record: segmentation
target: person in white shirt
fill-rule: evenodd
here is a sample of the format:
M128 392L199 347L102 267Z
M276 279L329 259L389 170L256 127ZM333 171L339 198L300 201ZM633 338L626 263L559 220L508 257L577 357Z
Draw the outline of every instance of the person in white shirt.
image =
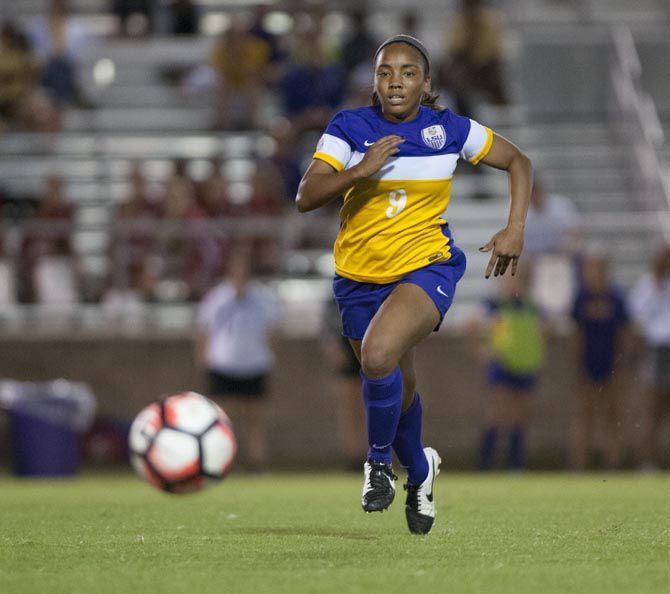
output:
M240 400L240 409L247 445L248 466L255 469L264 469L267 462L267 446L265 412L268 379L274 363L274 357L271 347L271 334L278 320L278 308L274 297L270 290L252 280L250 266L250 249L242 248L233 254L229 263L227 277L206 294L200 306L198 316L198 334L196 346L196 364L206 371L209 384L209 395L215 398L236 398Z
M647 396L643 403L642 448L642 459L643 469L656 469L658 462L658 446L660 425L670 409L670 245L663 245L654 259L652 271L641 278L636 285L630 295L630 309L649 347L648 372L647 380L648 384Z
M574 251L574 247L579 216L577 211L571 200L563 195L546 193L543 186L537 175L534 182L525 228L524 243L524 251L533 256L544 254L569 253Z

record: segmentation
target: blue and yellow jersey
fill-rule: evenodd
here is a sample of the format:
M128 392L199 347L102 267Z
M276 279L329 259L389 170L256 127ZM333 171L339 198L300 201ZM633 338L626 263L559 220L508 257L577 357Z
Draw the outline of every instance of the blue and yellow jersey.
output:
M397 281L409 272L450 258L450 234L443 232L446 222L443 216L449 203L452 178L459 156L476 165L488 152L494 138L491 130L468 118L456 115L448 110L438 111L422 106L417 117L409 122L393 123L385 119L377 106L342 111L334 116L318 143L314 158L324 161L338 171L352 167L359 163L370 146L382 137L394 134L404 138L399 151L372 177L359 182L346 192L340 214L340 229L334 248L336 273L344 277L361 282L386 283Z

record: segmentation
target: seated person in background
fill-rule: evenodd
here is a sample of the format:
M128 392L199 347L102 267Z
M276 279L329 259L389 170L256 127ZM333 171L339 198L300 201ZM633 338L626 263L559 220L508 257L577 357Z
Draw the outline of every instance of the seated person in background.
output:
M283 108L298 132L309 129L320 129L325 127L332 113L343 101L346 88L346 73L342 66L328 59L318 36L307 32L296 37L291 59L287 65L287 70L280 84L280 89L283 99Z
M147 186L147 182L140 163L136 161L132 166L129 176L129 192L125 199L117 208L115 218L118 223L111 244L112 249L113 281L116 287L128 287L131 278L133 287L138 288L143 287L146 293L149 289L144 283L149 283L149 279L146 275L147 271L147 261L150 256L156 240L156 222L158 218L158 206L155 198L151 194Z
M198 317L198 333L195 356L197 366L207 373L208 385L207 395L216 399L224 399L224 404L229 412L225 400L236 400L239 404L239 418L233 413L231 417L237 429L237 435L245 435L247 467L253 470L266 470L268 459L266 410L267 404L267 386L274 363L274 357L271 346L271 335L278 322L278 306L275 298L269 290L253 281L251 269L252 255L249 246L243 245L236 250L229 262L226 278L206 294L200 306Z
M183 299L198 299L211 284L212 277L221 267L221 247L215 235L197 226L207 222L207 214L198 204L196 197L196 186L188 171L188 162L184 159L175 159L172 173L165 186L162 214L164 220L157 254L161 260L161 278L175 283L177 297Z
M501 278L501 296L487 301L489 324L486 330L489 340L488 354L488 377L491 390L486 401L485 426L482 434L478 467L482 470L490 470L494 467L496 445L500 433L506 431L508 438L507 468L511 470L522 470L524 463L524 439L531 412L532 398L544 357L544 341L541 315L528 296L529 272L527 265L520 265L515 276L506 275Z
M666 419L670 410L670 245L665 244L659 249L653 260L651 273L645 275L637 282L630 296L630 306L631 312L647 343L648 353L646 380L646 394L643 401L642 422L642 434L643 438L641 455L642 469L649 471L657 469L659 462L659 435L662 422Z
M199 184L198 193L200 204L208 216L214 218L233 216L237 214L235 205L231 203L228 192L228 182L223 173L223 157L220 155L216 155L209 160L210 168L207 177Z
M591 253L583 257L581 269L582 283L574 303L572 316L577 326L580 373L572 440L572 467L581 471L589 466L593 449L594 426L597 416L603 419L606 431L605 462L607 469L617 469L621 463L623 410L622 405L621 381L616 372L622 357L629 321L625 303L622 294L612 285L609 275L608 260L603 254Z
M41 65L41 84L52 101L59 106L78 104L84 103L77 81L76 61L81 51L88 42L88 35L84 28L78 23L69 17L69 11L68 0L51 0L48 13L35 19L30 30L31 41Z
M460 12L450 19L451 24L447 60L442 69L441 84L454 94L456 112L471 117L475 116L472 103L473 92L479 92L490 102L497 105L503 105L508 102L502 75L503 43L503 31L496 14L485 8L483 0L462 0Z
M565 253L569 254L574 251L577 237L577 229L579 222L579 216L578 212L570 200L562 195L547 193L538 175L536 173L526 223L525 232L524 251L531 255Z
M210 56L210 64L216 74L218 87L217 108L217 127L223 129L245 129L257 127L257 115L261 92L265 83L271 48L268 44L257 36L250 34L238 20L234 21L217 42Z
M280 171L270 160L259 160L256 164L256 169L250 181L251 189L251 195L246 210L250 216L261 217L279 217L287 210L289 202L288 198L284 193L284 186ZM276 226L272 225L268 228L268 233L261 233L251 238L254 253L256 260L257 273L270 274L276 271L279 265L279 237Z
M59 115L44 93L38 91L39 67L26 38L12 23L4 23L0 30L0 134L5 125L16 128L46 132L56 132L60 127Z
M31 268L34 289L37 300L41 302L73 302L76 298L76 273L72 259L73 255L71 244L74 220L74 209L65 197L63 180L55 174L46 179L46 191L33 220L38 226L26 234L24 239L27 243L28 261Z
M302 177L303 171L302 165L300 161L300 154L297 145L298 138L296 132L286 119L282 118L272 126L270 132L275 144L274 149L271 155L268 159L268 162L277 168L281 177L282 191L285 198L292 202L293 198L297 193L298 187Z

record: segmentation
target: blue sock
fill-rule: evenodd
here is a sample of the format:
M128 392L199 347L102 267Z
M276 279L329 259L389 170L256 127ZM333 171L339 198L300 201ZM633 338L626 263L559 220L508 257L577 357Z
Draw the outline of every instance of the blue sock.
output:
M509 437L508 462L508 468L512 470L519 470L523 468L524 454L524 430L522 426L517 425L512 428Z
M429 470L428 463L423 448L421 436L422 430L422 406L419 394L415 393L413 402L408 409L401 414L393 447L400 463L408 472L408 482L413 485L419 485L427 478Z
M401 411L402 397L402 376L399 365L388 375L381 378L369 378L361 371L363 397L367 417L368 439L369 444L368 459L374 461L391 463L391 447L395 438Z
M479 463L478 468L481 470L490 470L493 466L496 442L497 440L497 430L495 427L491 427L486 429L482 437L480 452Z

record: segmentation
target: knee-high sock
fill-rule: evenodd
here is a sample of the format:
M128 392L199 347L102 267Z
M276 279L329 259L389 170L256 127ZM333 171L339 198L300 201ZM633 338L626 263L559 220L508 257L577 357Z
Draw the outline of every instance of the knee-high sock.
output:
M495 447L497 439L497 429L494 427L490 427L484 431L481 442L478 468L481 470L490 470L493 465L495 451Z
M368 455L368 460L391 463L391 447L395 438L401 411L402 395L402 376L399 365L388 375L381 378L369 378L361 371L363 397L366 410L369 446Z
M524 459L524 430L522 426L517 425L512 428L509 436L508 463L508 468L511 470L522 470Z
M422 431L422 406L419 394L415 393L413 402L409 408L401 414L395 439L393 443L393 448L401 465L408 470L408 482L413 485L419 485L426 480L429 470L428 463L423 448L421 435Z

